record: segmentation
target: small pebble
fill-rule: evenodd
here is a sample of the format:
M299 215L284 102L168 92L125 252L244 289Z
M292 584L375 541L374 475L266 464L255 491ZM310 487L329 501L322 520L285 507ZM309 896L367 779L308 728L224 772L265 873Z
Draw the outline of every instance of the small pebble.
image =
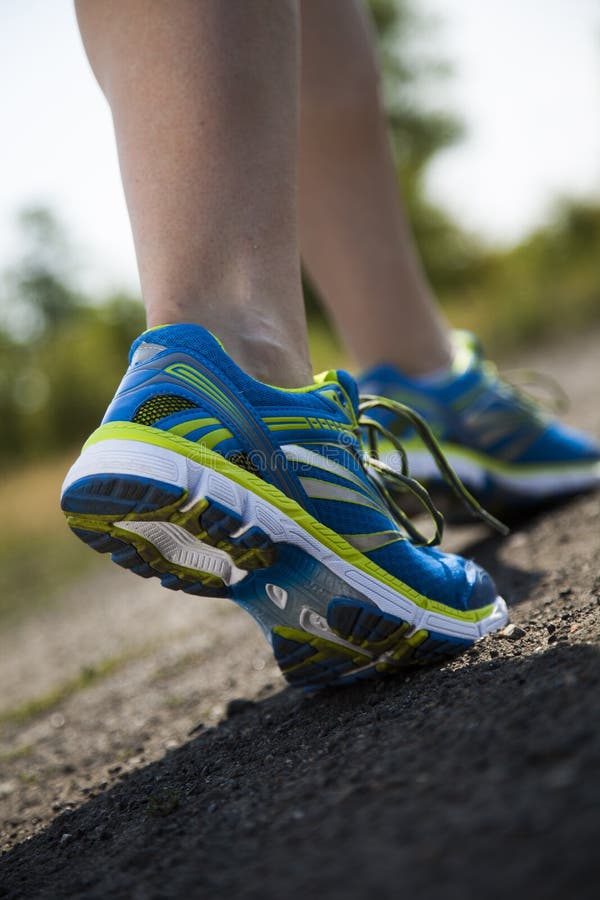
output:
M524 629L517 625L514 624L510 624L494 634L499 638L504 638L510 640L517 640L523 637L526 633Z

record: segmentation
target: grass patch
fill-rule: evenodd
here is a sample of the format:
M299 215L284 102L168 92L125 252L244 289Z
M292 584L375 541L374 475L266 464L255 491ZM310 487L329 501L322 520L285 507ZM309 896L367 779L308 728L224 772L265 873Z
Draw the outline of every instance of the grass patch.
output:
M104 660L96 665L84 667L77 676L66 681L46 693L25 702L16 708L0 713L0 727L9 724L23 724L28 721L55 708L67 699L80 691L88 688L114 673L133 658L130 654Z
M31 755L33 751L33 745L29 744L26 744L7 751L0 752L0 763L7 764L20 759L25 758Z
M82 667L78 674L39 696L24 702L17 707L0 712L0 732L4 725L18 725L23 724L38 716L49 712L74 695L83 690L90 688L104 679L114 674L125 666L154 654L161 645L161 640L156 640L134 648L117 656L107 658L95 664Z
M40 780L42 776L41 773L35 772L26 772L22 773L19 773L18 778L21 784L29 786L37 784Z
M98 557L74 537L68 528L59 506L60 487L65 474L75 456L73 452L51 460L13 469L0 485L0 601L0 626L50 602L53 594L99 561Z
M165 789L165 790L148 798L147 805L147 812L149 816L156 817L165 817L178 809L180 805L180 792L174 789Z

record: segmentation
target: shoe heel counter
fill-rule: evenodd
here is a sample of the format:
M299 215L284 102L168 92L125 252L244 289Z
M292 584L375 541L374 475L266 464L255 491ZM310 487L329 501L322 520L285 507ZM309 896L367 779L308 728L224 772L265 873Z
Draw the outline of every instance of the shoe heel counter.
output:
M167 429L186 419L210 419L211 424L222 424L213 418L215 413L202 403L202 399L188 390L182 385L174 383L165 370L165 366L158 366L154 363L141 364L128 367L107 410L101 424L126 421L149 426Z

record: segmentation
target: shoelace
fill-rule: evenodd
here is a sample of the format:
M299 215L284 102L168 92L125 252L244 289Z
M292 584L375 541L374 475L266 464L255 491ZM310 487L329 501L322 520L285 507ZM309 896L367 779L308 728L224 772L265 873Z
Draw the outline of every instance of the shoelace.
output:
M533 407L542 406L554 414L564 414L569 408L569 400L568 396L558 381L550 375L525 368L519 368L504 370L500 373L494 365L488 361L487 365L494 377L508 385L514 395L529 408ZM537 397L527 387L540 387L547 392L547 398Z
M570 404L568 396L558 381L550 375L522 367L500 370L493 362L484 356L481 343L470 335L471 350L481 368L488 377L503 387L522 408L526 413L533 414L536 418L540 418L539 406L554 414L562 414L568 410ZM546 397L540 397L528 390L527 387L542 387L546 392Z
M444 516L437 508L427 490L410 475L407 455L398 437L379 422L366 414L370 409L383 408L401 417L416 431L431 454L442 476L462 503L476 515L503 535L509 534L509 529L480 505L464 485L451 467L431 430L423 418L411 408L399 402L373 395L360 395L358 425L366 431L369 450L364 462L390 511L396 520L407 533L416 546L434 546L440 543L443 535ZM428 538L415 526L411 519L403 510L393 495L394 489L402 491L407 490L419 500L431 517L435 528L433 536ZM381 439L388 440L398 452L401 460L401 471L397 472L379 459L378 444Z

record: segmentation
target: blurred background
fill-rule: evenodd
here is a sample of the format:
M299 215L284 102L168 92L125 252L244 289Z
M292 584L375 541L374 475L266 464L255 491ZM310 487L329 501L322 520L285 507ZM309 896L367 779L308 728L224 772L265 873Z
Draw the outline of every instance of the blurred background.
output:
M453 325L475 329L494 356L600 321L600 9L594 0L491 0L371 0L383 59L385 94L397 160L398 177L429 277ZM97 559L70 537L57 510L58 486L79 443L98 423L121 375L130 341L144 327L134 259L108 110L83 53L70 0L4 0L0 5L0 86L3 129L0 204L0 467L0 624L32 610ZM313 293L306 289L316 369L346 362Z

